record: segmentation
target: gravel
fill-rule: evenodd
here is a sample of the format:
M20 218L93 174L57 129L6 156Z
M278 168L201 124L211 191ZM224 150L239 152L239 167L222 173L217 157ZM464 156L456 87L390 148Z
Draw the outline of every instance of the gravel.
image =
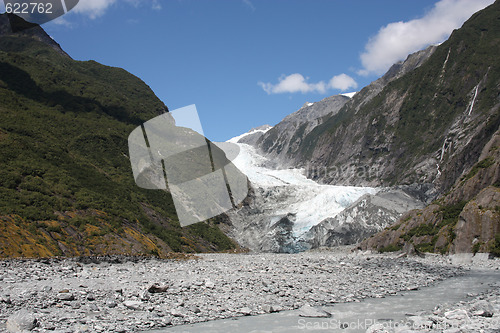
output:
M148 330L217 319L260 314L302 308L312 313L312 308L342 302L356 302L369 297L381 297L401 291L423 287L464 272L464 268L452 263L447 257L435 256L428 258L410 258L387 254L348 253L344 251L318 251L296 254L201 254L198 259L180 261L152 259L89 260L67 259L17 260L0 261L0 330L6 331L7 322L32 325L29 329L34 332L48 330L62 332L86 331L93 332L119 332ZM473 311L492 311L485 304Z

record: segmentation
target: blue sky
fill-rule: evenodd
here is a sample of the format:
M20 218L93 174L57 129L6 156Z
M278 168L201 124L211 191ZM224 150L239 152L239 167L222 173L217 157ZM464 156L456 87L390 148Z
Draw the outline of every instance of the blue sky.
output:
M380 76L394 62L427 45L445 40L454 28L458 28L474 12L493 2L493 0L350 0L118 0L82 0L73 11L56 21L42 26L75 60L94 60L106 65L123 68L144 80L171 110L192 104L196 104L207 138L216 141L223 141L262 124L274 125L287 115L299 109L306 101L313 102L335 94L359 90Z

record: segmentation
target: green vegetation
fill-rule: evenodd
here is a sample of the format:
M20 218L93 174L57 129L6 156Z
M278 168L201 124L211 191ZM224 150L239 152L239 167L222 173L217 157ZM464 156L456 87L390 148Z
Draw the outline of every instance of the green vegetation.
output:
M468 174L466 175L465 180L467 180L473 177L477 174L479 170L484 169L489 167L495 163L495 161L493 157L489 157L479 162L475 165L474 166Z
M415 249L420 252L430 252L430 253L434 252L435 243L431 242L429 243L421 243L415 246Z
M415 235L415 237L432 235L436 235L439 230L439 229L435 228L432 224L421 224L411 229L407 232L400 237L406 241L410 241Z
M398 224L394 225L388 228L390 228L390 230L394 231L398 230L401 226L403 224Z
M494 254L495 256L500 257L500 233L495 234L495 238L490 247L490 253Z
M231 249L236 245L214 225L202 224L181 228L178 221L171 196L168 192L159 190L142 190L135 185L128 157L128 135L136 126L165 111L166 107L142 81L122 69L104 66L92 61L78 62L59 54L49 46L28 37L2 36L0 40L0 103L0 216L17 216L28 221L43 221L56 220L59 213L78 212L69 222L74 227L83 230L85 226L99 224L98 220L91 215L94 211L104 212L102 217L109 226L106 232L122 234L124 225L139 223L144 232L157 236L175 251L206 251ZM61 232L59 225L45 228L52 232Z
M472 246L472 250L473 254L474 254L478 253L482 245L482 242L479 242L479 241L473 244L475 245Z
M403 248L399 245L394 244L390 244L390 245L383 247L378 250L378 252L382 253L389 252L396 252L401 250Z
M454 226L458 221L459 216L465 206L467 202L465 201L461 201L450 205L444 206L443 205L439 211L442 217L442 221L436 226L440 229L446 225L450 225Z
M436 250L442 253L446 252L449 244L456 238L454 228L463 209L466 203L465 200L457 203L439 207L441 208L434 212L441 216L441 220L435 224L429 223L417 225L399 237L408 242L417 237L433 236L430 242L425 242L415 245L415 247L418 251L425 252L434 252L438 237L438 236L442 230L448 230L448 236L446 245L443 246Z

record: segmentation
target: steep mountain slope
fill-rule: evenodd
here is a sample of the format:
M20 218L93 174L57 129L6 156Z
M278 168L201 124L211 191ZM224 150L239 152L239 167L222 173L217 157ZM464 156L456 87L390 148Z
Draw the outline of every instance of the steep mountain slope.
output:
M322 122L322 118L326 115L331 114L336 114L347 101L349 101L349 97L340 95L336 95L324 99L315 103L305 103L302 108L284 118L281 122L265 133L254 144L267 154L271 160L275 161L277 165L294 165L289 157L295 155L301 144L303 137L307 135L312 129Z
M449 192L424 209L412 211L401 218L399 222L361 243L360 248L365 249L377 249L381 251L394 251L399 249L447 253L493 252L500 256L500 130L493 137L484 148L477 163L460 177Z
M250 233L258 241L273 239L286 247L308 248L357 242L393 223L409 210L419 208L441 196L434 204L410 215L406 214L394 226L390 226L380 234L363 243L362 248L374 247L383 250L399 249L405 246L416 246L421 250L461 252L500 246L499 226L497 188L498 163L494 154L496 150L494 135L500 124L500 69L497 54L500 47L500 2L472 16L461 29L454 31L447 42L410 55L404 62L396 64L381 78L359 92L350 100L341 100L334 96L317 103L309 103L264 134L254 145L271 161L265 165L276 168L287 167L302 168L309 178L328 184L382 187L387 188L375 194L367 194L335 216L318 222L298 240L289 237L297 215L284 215L273 223L263 223L257 229L255 221L266 221L252 214L265 214L254 210L258 201L269 204L274 198L254 190L242 212L248 223L238 222L242 231ZM265 237L256 237L256 229L264 230ZM489 177L479 179L484 171Z
M413 70L426 61L436 48L432 46L427 49L411 55L405 61L396 64L382 77L360 92L349 96L335 95L314 103L305 102L302 108L286 117L272 128L255 129L228 141L240 144L242 153L254 151L247 144L254 146L256 150L245 158L240 157L236 159L236 165L248 175L252 189L249 196L240 209L228 213L232 223L229 234L244 246L256 251L285 252L295 252L317 247L356 243L364 238L384 229L388 225L393 223L407 210L424 207L421 201L427 198L424 194L430 186L409 186L384 190L369 188L356 188L357 195L346 195L354 188L339 186L324 186L311 182L307 184L299 179L304 176L317 180L321 180L320 174L335 172L364 172L364 170L347 170L342 167L333 170L324 166L307 165L300 160L300 152L307 136L326 120L334 116L344 107L351 104L358 108L367 103L375 96L390 82ZM317 206L318 198L321 198L322 206ZM266 179L269 175L274 176L272 180Z
M499 2L472 16L461 29L453 32L449 40L438 46L430 57L418 68L388 83L381 92L367 102L362 99L362 94L357 95L336 114L317 127L306 136L295 158L298 161L307 161L316 167L343 168L350 170L363 169L367 172L334 172L319 176L323 182L341 184L384 186L407 184L433 184L438 194L445 192L465 170L475 164L484 145L488 142L500 123L500 115L494 106L498 103L499 70L497 53L500 38L498 14Z
M394 64L386 74L357 93L351 98L341 95L332 96L315 103L305 103L301 109L286 117L271 130L265 133L255 145L267 155L285 165L304 166L311 170L310 177L321 180L327 180L331 177L324 175L319 176L317 170L321 170L323 174L338 171L340 165L332 166L327 170L326 165L321 159L312 164L305 165L305 151L311 149L311 137L315 137L317 133L323 131L323 127L318 127L326 121L332 122L331 118L336 119L340 111L351 110L352 113L356 113L382 91L388 83L399 78L423 64L435 50L437 46L431 46L426 49L412 54L404 61ZM367 184L367 179L360 181L354 182L350 185L360 185ZM342 184L348 185L349 181L343 179ZM343 170L349 169L348 165L342 165ZM353 164L356 170L358 165Z
M427 78L427 82L439 88L433 95L416 81L412 85L418 85L422 91L416 96L409 96L408 101L422 100L413 104L426 120L431 129L438 120L443 122L440 149L426 158L437 161L436 182L445 193L425 209L413 211L402 217L399 222L360 244L362 249L376 248L380 251L393 251L399 249L448 253L475 252L492 252L500 255L500 130L500 66L497 55L500 44L500 2L496 3L476 14L459 30L454 33L448 42L444 43L436 53L446 57L441 74L421 73L413 79ZM420 139L421 147L415 147L418 156L424 156L421 146L428 145ZM425 139L437 146L439 142L426 135ZM449 107L436 110L436 105L445 104ZM436 112L430 115L426 114L429 110Z
M144 122L168 110L144 82L122 69L104 66L92 61L74 61L38 26L13 34L6 14L0 16L0 257L109 254L166 254L172 251L215 251L235 248L236 244L222 233L218 225L223 220L217 219L183 228L179 225L170 194L166 191L142 190L135 185L128 155L127 138L131 131ZM20 24L28 24L18 18L13 19Z

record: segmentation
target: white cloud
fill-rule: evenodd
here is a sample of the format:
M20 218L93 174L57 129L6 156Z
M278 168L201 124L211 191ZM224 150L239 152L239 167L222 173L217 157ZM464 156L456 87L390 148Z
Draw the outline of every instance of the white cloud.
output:
M440 0L424 17L406 22L399 22L391 23L380 29L376 36L370 39L365 47L365 51L360 56L363 67L365 67L357 73L363 75L376 74L380 75L386 72L390 66L398 61L405 59L408 54L422 49L431 44L436 44L445 41L454 29L458 28L474 13L494 2L494 0Z
M354 89L358 87L358 85L355 80L351 77L343 73L332 78L329 83L329 87L333 89L338 89L342 91L345 91L349 89L354 88Z
M332 78L327 85L323 80L316 83L309 83L307 78L298 73L295 73L287 76L283 75L279 78L279 82L277 84L258 82L258 85L268 94L293 93L301 92L302 93L307 93L311 92L324 93L329 89L338 89L344 91L351 88L356 88L357 84L353 78L345 74L341 74Z
M162 6L158 0L140 1L142 0L80 0L78 4L74 9L75 12L89 16L92 19L102 16L108 9L116 3L120 2L124 2L135 7L137 7L150 3L153 10L161 10Z
M84 14L88 16L93 19L98 17L104 14L107 9L117 1L115 0L80 0L77 6L73 10L74 12Z
M253 3L249 0L243 0L243 3L247 6L253 11L255 11L255 7Z
M162 8L162 7L159 1L157 0L153 0L152 7L153 10L161 10Z

